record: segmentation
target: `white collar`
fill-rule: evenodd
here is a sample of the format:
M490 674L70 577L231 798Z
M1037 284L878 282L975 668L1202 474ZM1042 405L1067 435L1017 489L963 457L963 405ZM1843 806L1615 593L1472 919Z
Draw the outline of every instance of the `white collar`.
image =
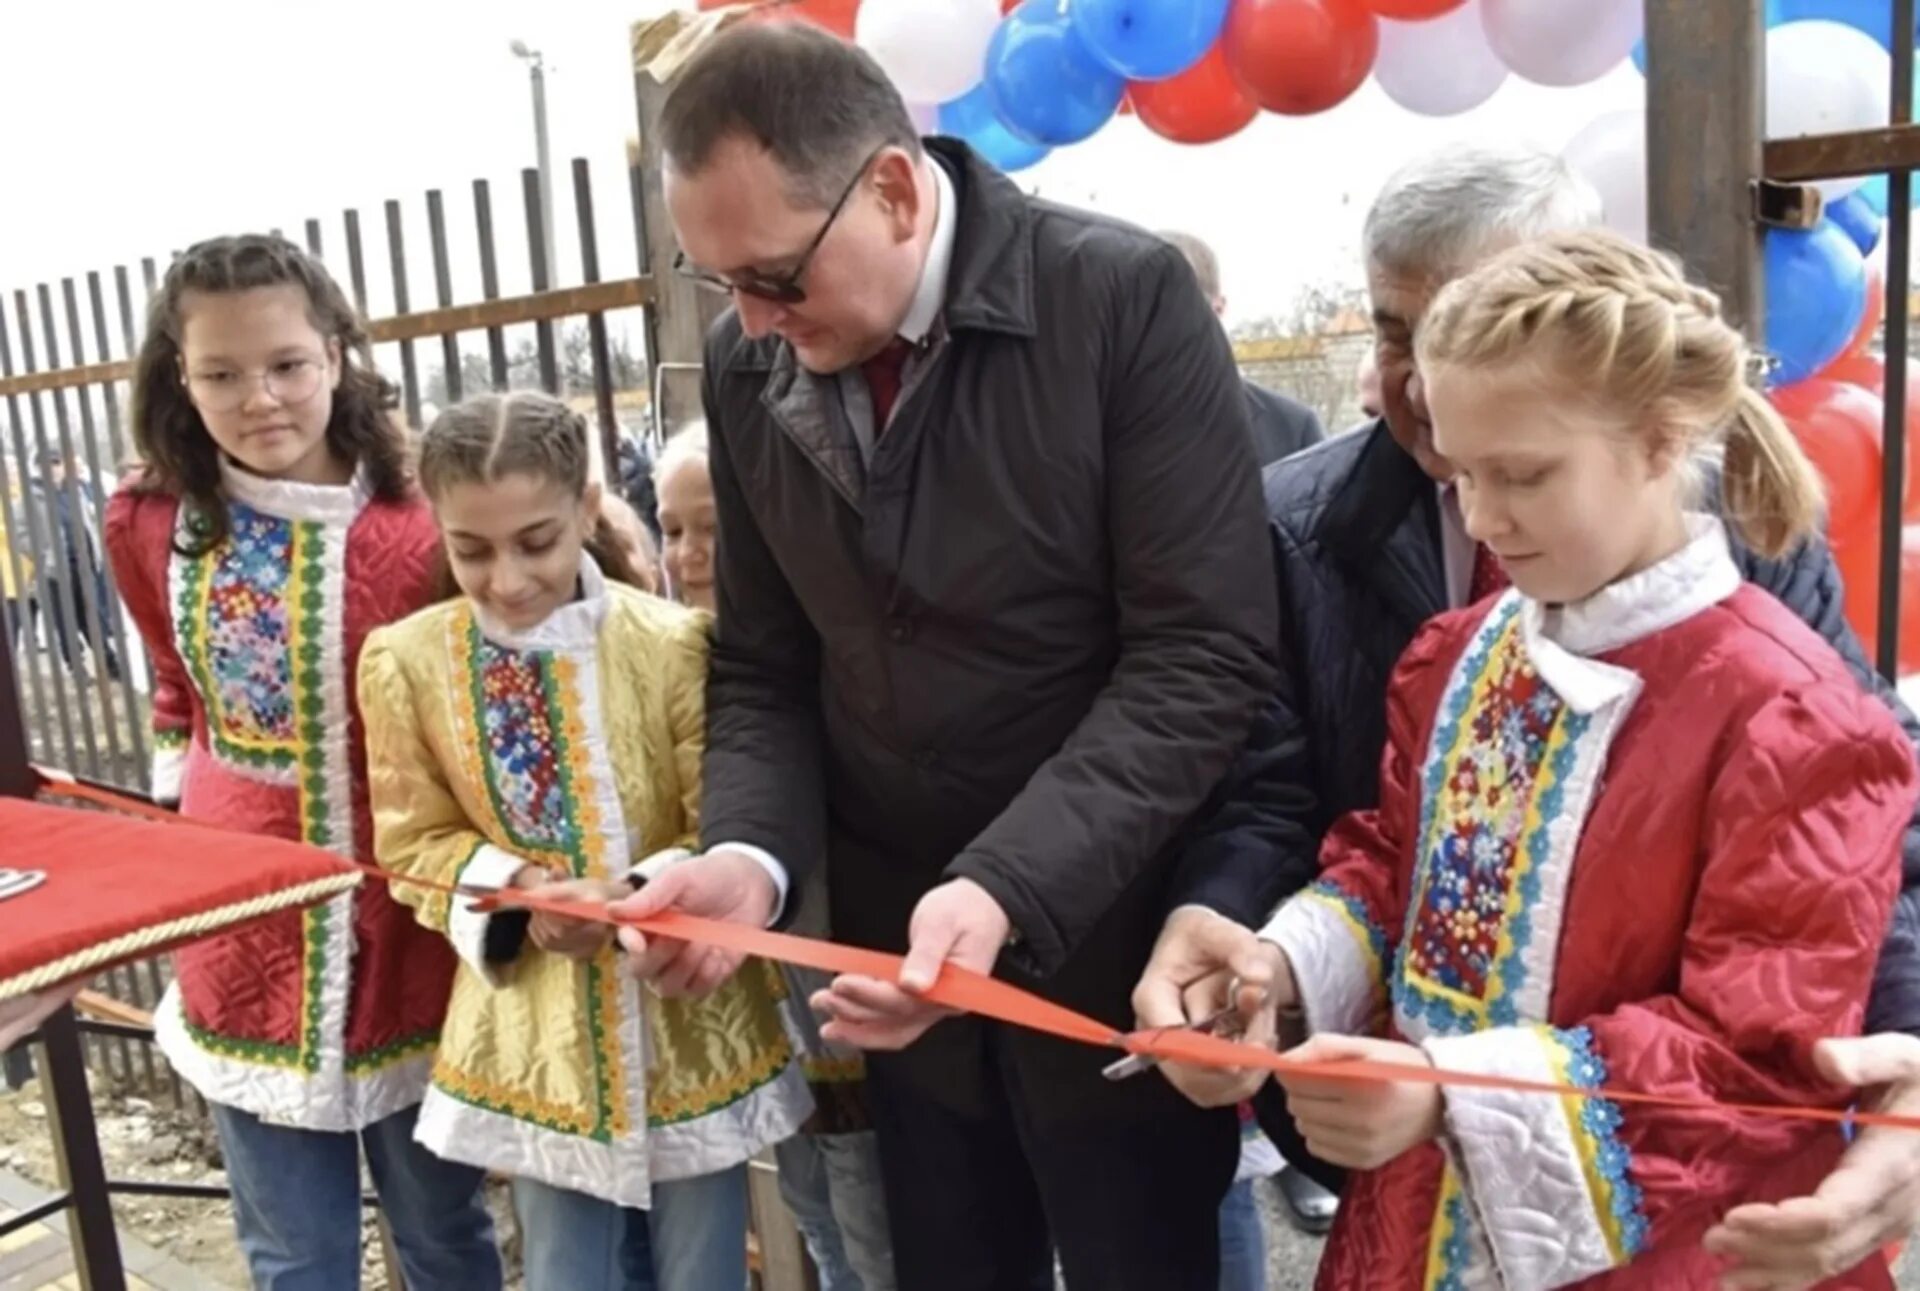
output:
M927 255L911 306L897 330L897 335L917 345L922 343L932 331L944 304L957 228L956 195L943 165L928 152L924 157L934 176L936 216Z
M1672 627L1733 595L1743 580L1732 558L1724 523L1712 516L1691 513L1685 518L1690 541L1667 559L1607 586L1579 603L1550 607L1521 596L1521 625L1528 652L1543 679L1577 711L1587 711L1638 686L1638 678L1629 671L1592 658Z
M227 497L265 514L288 520L350 525L372 495L364 470L357 471L349 483L341 485L307 484L258 476L233 463L223 453L219 458L222 490Z
M608 603L606 578L594 558L583 549L579 574L581 595L557 608L538 624L526 629L514 629L498 622L475 602L473 610L482 635L497 645L508 649L526 651L562 651L596 646Z

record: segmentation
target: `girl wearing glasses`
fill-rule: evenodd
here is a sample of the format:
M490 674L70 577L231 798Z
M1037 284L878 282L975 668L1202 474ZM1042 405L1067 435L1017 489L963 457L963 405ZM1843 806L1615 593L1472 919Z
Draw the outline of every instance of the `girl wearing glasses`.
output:
M396 391L372 367L368 333L319 262L279 237L241 236L201 242L175 262L153 303L133 382L133 426L143 465L110 502L105 526L110 567L153 660L153 796L200 820L305 842L366 862L373 853L360 723L352 679L366 633L427 604L437 560L437 527L408 475L405 438L391 416ZM155 1026L166 1056L212 1105L234 1194L235 1223L257 1287L280 1291L334 1291L359 1284L363 1150L412 1289L500 1288L503 1276L476 1169L442 1161L414 1142L413 1128L453 978L454 955L376 883L314 909L275 915L181 951Z

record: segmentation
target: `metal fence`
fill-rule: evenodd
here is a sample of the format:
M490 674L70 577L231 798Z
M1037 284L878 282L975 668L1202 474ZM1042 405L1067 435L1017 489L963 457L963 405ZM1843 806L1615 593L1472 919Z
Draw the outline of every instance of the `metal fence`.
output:
M124 790L149 789L149 667L104 560L103 503L133 459L129 383L146 313L163 271L153 257L0 294L0 578L23 725L33 759ZM548 263L538 171L522 172L517 213L499 210L487 179L475 179L463 220L441 190L428 191L411 212L398 201L386 201L377 225L352 208L341 212L335 237L319 218L305 220L300 240L327 264L369 321L379 367L400 386L404 421L416 431L438 406L481 391L536 387L570 399L598 426L598 461L613 464L622 438L646 433L649 404L641 309L652 301L652 281L644 274L604 280L590 168L577 158L570 173L579 257L573 283L561 287ZM88 1064L96 1076L183 1107L198 1102L146 1042L123 1036L88 1036ZM146 963L118 969L97 981L93 1009L135 1024L157 1005L166 982L164 964ZM423 214L427 256L408 258L407 225ZM525 229L524 275L502 232L516 222ZM630 168L626 188L640 229L640 176ZM529 291L503 295L506 277L525 280ZM467 303L455 303L460 282L471 284ZM453 253L461 241L470 243L464 264Z
M18 289L0 298L0 532L6 546L0 569L33 756L122 788L144 789L148 759L146 668L103 559L103 502L131 458L128 385L140 327L161 271L154 257L127 265ZM418 428L436 405L487 389L535 386L588 405L600 430L599 457L612 462L619 436L633 433L648 404L637 311L651 300L650 279L641 275L603 281L589 165L579 158L570 167L580 255L577 283L558 287L546 260L538 172L526 170L521 183L529 292L502 295L502 246L493 192L484 178L472 183L470 224L475 262L457 267L450 252L450 205L439 189L423 195L429 263L409 262L403 203L387 201L380 222L383 246L372 247L361 211L342 212L339 241L330 247L319 218L304 222L304 244L331 268L364 314L371 314L369 264L382 271L389 309L370 323L380 367L398 381L407 425ZM477 285L478 301L455 304L456 269ZM416 310L416 275L431 293L433 308ZM630 172L629 193L637 199L640 180Z

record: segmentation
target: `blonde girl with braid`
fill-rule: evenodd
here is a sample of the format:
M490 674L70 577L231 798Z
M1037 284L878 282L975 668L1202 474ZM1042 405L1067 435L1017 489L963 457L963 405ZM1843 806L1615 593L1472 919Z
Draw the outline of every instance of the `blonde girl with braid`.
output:
M441 414L420 443L419 480L438 522L458 596L370 636L360 666L376 853L395 872L473 889L525 888L573 901L606 904L684 856L698 832L708 618L636 587L642 576L604 513L601 486L589 478L587 426L579 415L542 393L473 398ZM622 972L607 925L509 910L489 912L464 897L395 886L423 925L444 935L461 960L416 1134L435 1155L511 1176L529 1291L740 1291L747 1279L747 1162L797 1130L812 1106L778 1011L779 977L757 960L705 999L668 1001Z
M1663 255L1593 231L1510 250L1442 291L1416 338L1437 449L1455 468L1468 532L1503 568L1509 586L1427 625L1404 655L1391 682L1380 807L1339 822L1323 847L1321 881L1284 905L1263 931L1284 1022L1308 1036L1301 1059L1372 1059L1564 1086L1560 1096L1480 1086L1283 1079L1289 1107L1313 1152L1353 1171L1317 1284L1323 1288L1494 1287L1715 1288L1721 1268L1699 1245L1706 1227L1735 1204L1806 1192L1838 1162L1843 1136L1831 1123L1740 1114L1734 1102L1844 1108L1851 1093L1824 1084L1808 1060L1816 1038L1857 1032L1898 881L1898 846L1916 797L1914 752L1884 705L1861 690L1832 648L1767 593L1741 581L1729 553L1728 527L1756 550L1777 555L1818 526L1822 493L1806 458L1753 382L1753 358L1712 297ZM1720 1104L1705 1110L1613 1101L1607 1086ZM1873 1262L1828 1285L1891 1287L1884 1263Z

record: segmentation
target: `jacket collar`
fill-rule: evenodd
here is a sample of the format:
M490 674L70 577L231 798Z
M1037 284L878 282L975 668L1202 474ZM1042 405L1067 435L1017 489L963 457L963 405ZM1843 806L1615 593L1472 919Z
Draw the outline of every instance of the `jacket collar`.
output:
M352 523L372 495L364 470L357 472L350 483L343 485L315 485L262 477L245 470L222 455L219 459L222 489L228 498L240 502L258 512L287 520L345 525Z
M1371 586L1412 627L1447 608L1446 582L1438 529L1437 496L1433 481L1393 439L1383 418L1349 433L1366 438L1346 476L1336 483L1313 531L1318 543L1353 575Z
M1647 570L1616 582L1577 603L1550 607L1510 589L1492 613L1517 601L1522 635L1529 655L1543 680L1576 712L1592 713L1607 703L1639 693L1640 679L1632 670L1595 658L1677 625L1732 596L1742 583L1722 521L1697 513L1686 517L1690 541L1681 549Z

